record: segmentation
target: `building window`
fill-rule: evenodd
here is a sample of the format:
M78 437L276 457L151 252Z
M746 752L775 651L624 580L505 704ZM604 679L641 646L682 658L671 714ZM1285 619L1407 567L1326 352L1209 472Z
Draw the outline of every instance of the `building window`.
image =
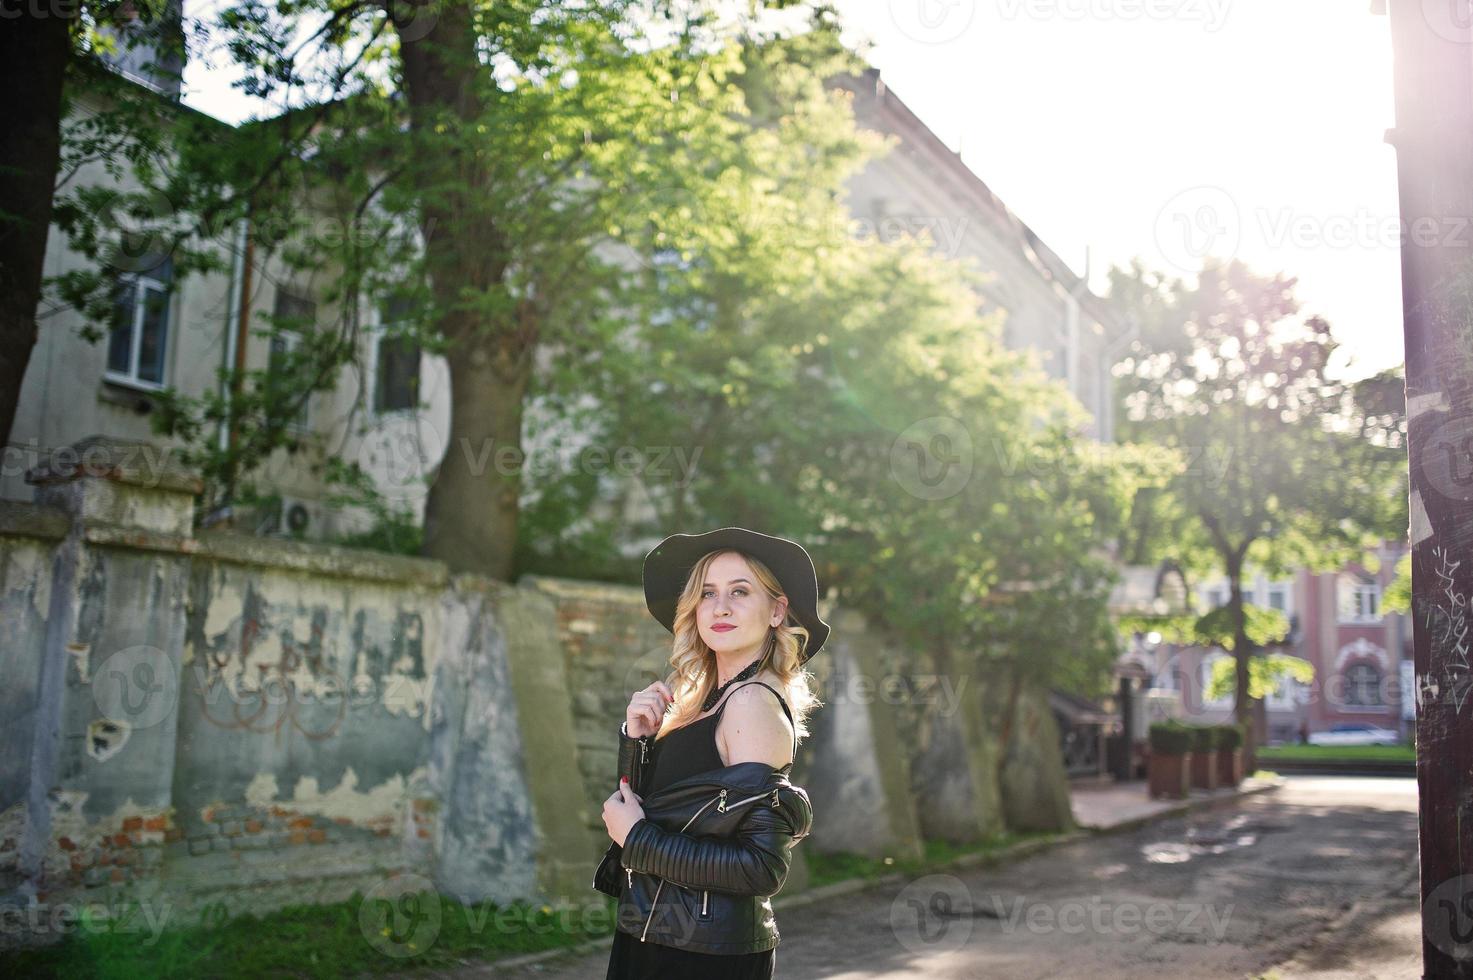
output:
M1380 694L1381 673L1375 666L1363 663L1350 666L1345 673L1347 705L1359 707L1377 707L1383 704Z
M1273 585L1268 588L1268 607L1283 612L1288 613L1288 587L1284 585Z
M380 336L377 345L374 396L374 410L380 413L417 408L421 355L421 347L409 337L401 335ZM388 303L384 311L384 326L406 324L412 321L411 305L407 301L396 299Z
M1201 696L1201 705L1205 708L1229 707L1233 704L1234 696L1232 692L1228 692L1217 698L1212 698L1208 695L1217 662L1231 660L1225 654L1215 653L1203 658L1199 665L1199 689Z
M1381 617L1379 605L1380 599L1380 587L1373 582L1365 582L1353 577L1342 577L1339 583L1338 605L1339 604L1339 621L1349 623L1369 623L1379 621Z
M300 373L299 367L292 358L304 334L315 327L316 303L309 299L280 288L276 294L273 318L274 330L270 339L267 384L278 390L283 398L297 397L297 386L293 383ZM304 430L308 428L310 396L303 397L296 415L289 424L294 428Z
M115 288L113 319L110 329L105 376L108 380L136 386L158 389L163 387L168 343L171 268L167 262L144 275L127 274L119 278Z
M1228 592L1224 587L1214 587L1205 590L1203 594L1207 608L1209 611L1226 605Z

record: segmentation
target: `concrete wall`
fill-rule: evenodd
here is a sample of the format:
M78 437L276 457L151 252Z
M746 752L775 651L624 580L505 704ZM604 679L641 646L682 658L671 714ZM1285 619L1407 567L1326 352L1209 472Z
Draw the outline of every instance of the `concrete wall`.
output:
M5 750L0 757L0 904L166 894L177 912L258 910L367 892L397 874L414 873L461 900L594 900L590 875L607 843L600 808L616 781L617 730L630 694L665 672L670 636L648 615L640 589L537 576L512 585L448 573L440 562L226 533L192 533L194 477L175 468L149 469L135 446L98 439L74 447L91 469L56 465L31 472L35 503L0 502L0 629ZM836 630L813 670L822 701L793 773L815 801L815 833L796 854L787 890L805 888L810 849L914 857L927 837L974 841L1003 826L999 769L978 680L937 668L925 655L899 650L853 612L822 610ZM1056 732L1018 750L1067 801L1062 777L1036 762L1058 752Z

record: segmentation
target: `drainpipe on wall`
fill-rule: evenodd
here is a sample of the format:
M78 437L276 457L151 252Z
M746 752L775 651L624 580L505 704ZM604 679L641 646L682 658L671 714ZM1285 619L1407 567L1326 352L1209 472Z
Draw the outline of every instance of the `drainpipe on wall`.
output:
M242 298L244 294L243 283L248 221L243 218L237 221L235 229L234 256L232 263L227 310L226 336L222 356L222 366L228 373L233 366L238 337L241 331ZM218 434L218 443L222 450L228 448L230 437L228 423L222 419ZM227 380L222 380L222 395L228 406L232 393Z
M226 334L222 355L222 365L227 373L221 393L226 406L225 418L221 422L218 434L218 444L221 451L229 450L237 436L229 420L231 406L240 389L240 371L244 366L249 324L252 258L252 240L249 233L249 218L245 216L236 222L234 249L228 298ZM217 505L200 523L203 528L233 518L233 487L224 501L215 501Z

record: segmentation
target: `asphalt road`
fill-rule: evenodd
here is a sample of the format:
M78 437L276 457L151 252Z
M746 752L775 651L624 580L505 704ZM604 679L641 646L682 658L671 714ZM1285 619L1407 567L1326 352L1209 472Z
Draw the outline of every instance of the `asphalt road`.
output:
M777 953L777 976L787 978L1000 978L1283 977L1416 977L1420 975L1416 886L1416 796L1414 779L1291 776L1282 789L1221 807L1058 848L1008 867L936 875L777 913L783 937ZM470 969L464 975L564 980L604 977L607 953L508 970Z

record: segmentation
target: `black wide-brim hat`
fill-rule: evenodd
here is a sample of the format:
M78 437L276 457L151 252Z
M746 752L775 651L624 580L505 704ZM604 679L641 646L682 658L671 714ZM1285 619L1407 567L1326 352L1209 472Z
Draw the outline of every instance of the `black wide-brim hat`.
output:
M821 649L829 635L830 627L819 618L817 611L818 587L815 566L807 551L796 542L739 527L726 527L695 535L679 533L668 536L647 554L643 563L643 583L648 609L657 621L673 634L678 601L694 565L709 552L732 549L746 553L761 561L775 574L788 600L788 611L810 634L800 657L804 663Z

